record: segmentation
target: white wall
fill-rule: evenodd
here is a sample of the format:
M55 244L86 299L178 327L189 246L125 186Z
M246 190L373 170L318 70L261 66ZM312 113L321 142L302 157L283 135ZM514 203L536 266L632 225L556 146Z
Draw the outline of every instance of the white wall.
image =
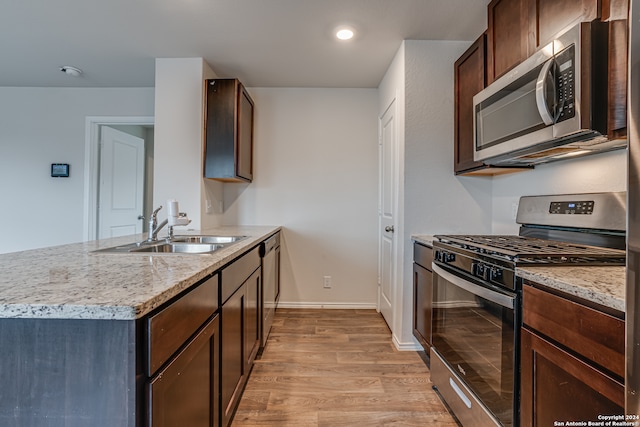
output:
M490 181L455 176L453 168L454 150L454 80L453 63L467 48L470 43L450 41L416 41L410 40L405 42L405 91L406 95L405 142L405 200L404 211L405 221L402 296L402 327L397 333L397 339L401 344L415 342L412 332L413 297L412 250L411 234L462 233L484 234L490 231L492 214L492 190Z
M424 232L453 233L481 233L490 231L492 214L492 189L490 180L454 176L454 82L453 63L468 47L468 42L446 41L421 41L407 40L405 44L406 69L405 74L406 109L405 134L405 219L408 233L405 240L409 243L409 236L419 230Z
M456 177L453 171L454 106L453 99L453 62L470 46L468 42L406 40L401 48L404 52L395 58L404 62L400 66L394 61L380 87L380 100L389 99L391 92L403 93L404 125L403 162L402 166L404 181L401 185L400 203L403 214L402 219L401 246L399 250L402 273L398 276L400 287L396 295L396 315L393 328L394 339L401 348L416 345L412 333L412 243L410 238L412 234L456 233L487 233L491 230L492 196L491 181L474 178Z
M496 234L517 234L519 227L512 214L513 206L517 206L520 196L577 193L621 191L626 191L627 185L627 150L618 150L612 152L599 154L537 166L534 170L508 175L493 178L493 217L492 232Z
M0 253L82 241L83 236L85 136L85 116L154 116L154 88L34 88L0 87L0 220ZM50 163L70 163L70 178L50 178Z
M281 302L282 306L328 306L375 307L377 295L377 119L377 91L373 89L248 88L255 103L254 179L251 184L227 183L224 187L224 224L283 225ZM333 289L323 289L323 276L332 276Z
M222 216L214 211L207 214L204 199L222 200L222 184L202 178L203 159L205 79L216 77L210 67L200 58L156 58L155 96L154 196L153 201L154 206L165 206L158 216L160 220L166 218L167 212L166 203L167 199L176 199L179 203L180 210L187 213L192 222L187 228L192 229L202 229L219 225Z

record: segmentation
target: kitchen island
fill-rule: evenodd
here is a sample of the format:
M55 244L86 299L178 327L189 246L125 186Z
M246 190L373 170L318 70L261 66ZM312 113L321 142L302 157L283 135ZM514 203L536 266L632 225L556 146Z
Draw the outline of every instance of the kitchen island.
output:
M142 240L147 236L140 235L73 244L0 255L0 339L1 345L0 386L0 426L115 426L170 425L169 417L178 411L164 410L169 404L195 408L192 412L207 415L181 419L192 426L228 424L250 370L258 335L260 276L259 243L279 231L281 227L225 227L200 231L196 234L246 236L241 240L209 254L178 254L106 253L92 251ZM219 369L227 375L226 383L234 387L228 394L220 393ZM223 342L242 359L230 358L219 346ZM229 313L223 326L221 320L223 311ZM219 407L221 395L230 399ZM230 332L221 340L225 328ZM194 394L185 394L184 390L194 390Z
M181 235L198 234L233 236L242 235L246 238L227 247L208 254L93 253L95 250L107 248L145 239L146 235L127 236L4 254L0 254L0 269L3 273L0 277L0 318L98 319L133 320L145 315L207 276L280 229L268 226L232 226L197 231L176 232Z

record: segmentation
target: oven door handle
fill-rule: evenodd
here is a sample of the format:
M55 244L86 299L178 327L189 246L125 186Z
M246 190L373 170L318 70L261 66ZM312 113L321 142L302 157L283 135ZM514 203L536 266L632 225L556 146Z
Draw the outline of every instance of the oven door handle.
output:
M485 299L493 302L505 308L515 309L515 296L511 296L503 294L475 284L448 272L433 262L432 267L434 273L455 285L473 294Z

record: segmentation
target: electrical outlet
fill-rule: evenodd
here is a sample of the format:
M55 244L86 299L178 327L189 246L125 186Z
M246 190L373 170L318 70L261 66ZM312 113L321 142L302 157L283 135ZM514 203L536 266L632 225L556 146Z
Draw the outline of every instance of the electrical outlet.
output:
M332 280L331 276L324 276L323 279L323 287L328 289L332 287Z

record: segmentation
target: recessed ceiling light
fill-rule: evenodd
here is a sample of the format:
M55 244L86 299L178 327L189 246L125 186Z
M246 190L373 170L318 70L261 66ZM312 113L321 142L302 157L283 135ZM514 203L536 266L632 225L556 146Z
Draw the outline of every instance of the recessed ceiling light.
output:
M336 32L336 37L341 40L349 40L353 38L354 36L354 32L351 28L343 27L339 28Z
M76 67L70 66L62 66L61 68L60 66L60 71L64 72L66 74L71 76L76 77L80 76L82 74L82 70Z

